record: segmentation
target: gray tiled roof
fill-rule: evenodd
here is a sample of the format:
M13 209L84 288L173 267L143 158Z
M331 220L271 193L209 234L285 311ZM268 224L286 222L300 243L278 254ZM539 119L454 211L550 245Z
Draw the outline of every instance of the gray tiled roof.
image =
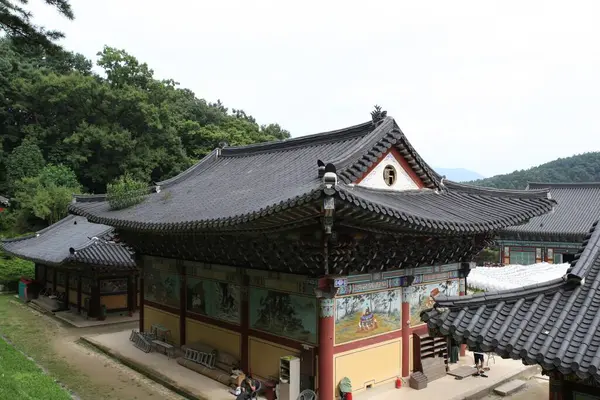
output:
M7 206L10 205L10 201L7 197L0 195L0 204L3 205Z
M392 118L388 117L376 126L371 122L336 131L265 144L217 149L187 171L171 179L157 184L159 190L150 190L143 203L121 210L111 210L104 195L78 196L70 208L71 212L87 217L91 221L124 229L156 231L182 231L248 228L251 223L300 206L315 203L314 207L298 217L305 219L321 207L315 204L323 195L323 183L317 172L317 160L334 164L339 178L335 193L340 203L382 215L384 222L404 228L446 233L467 232L486 232L525 222L532 217L551 211L554 201L547 199L547 191L509 191L475 188L443 180L421 159ZM404 193L363 189L352 184L367 173L392 146L398 150L425 185L418 198L409 192Z
M529 183L528 190L550 189L550 196L558 202L553 213L546 214L532 219L527 223L522 225L508 228L501 235L506 236L536 234L542 236L575 236L579 242L592 223L600 218L600 182L593 183Z
M75 253L70 256L68 261L106 267L120 267L119 270L128 269L133 270L137 268L133 255L134 253L121 244L112 242L102 238L96 238L79 249L75 249Z
M540 364L546 371L557 370L564 374L575 374L582 379L593 378L600 382L600 230L595 222L570 268L563 278L531 286L505 291L478 293L471 296L457 297L436 296L435 309L426 310L420 315L430 328L472 346L479 345L483 351L492 351L505 358L521 359L525 364Z
M105 225L90 223L83 217L71 215L56 223L34 234L14 239L2 240L0 245L5 252L14 256L35 262L51 265L58 265L74 261L90 264L104 266L108 265L130 267L135 265L132 253L122 245L110 242L110 235L114 228Z
M538 215L541 209L551 211L552 203L547 201L546 192L530 192L528 196L521 192L479 189L479 190L462 190L457 184L453 184L443 191L421 190L400 192L377 190L358 186L348 187L338 187L339 194L342 199L359 205L364 209L384 215L396 217L400 222L406 222L412 225L439 231L447 231L460 233L467 232L484 232L500 229L509 225L523 222L534 216Z

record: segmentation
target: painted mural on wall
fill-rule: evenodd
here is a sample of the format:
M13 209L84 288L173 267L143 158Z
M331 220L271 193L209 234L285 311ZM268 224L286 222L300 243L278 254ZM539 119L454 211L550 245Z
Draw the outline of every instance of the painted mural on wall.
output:
M342 297L336 299L335 316L335 343L340 344L381 334L401 329L401 290L398 289L353 295Z
M144 263L144 299L150 301L179 309L180 303L180 279L176 269L175 260L159 259L151 259Z
M240 287L231 283L209 280L204 280L193 277L187 277L187 309L192 312L233 323L240 324Z
M127 278L119 278L117 279L106 279L100 281L100 293L112 293L127 292Z
M450 280L444 281L434 282L416 285L413 286L413 293L409 300L410 308L410 322L412 327L423 323L420 318L420 313L424 310L433 307L434 303L434 297L439 294L443 294L449 296L458 295L459 291L459 280Z
M297 295L260 288L254 288L250 288L249 298L250 318L250 328L285 337L302 342L317 343L317 305L316 298Z

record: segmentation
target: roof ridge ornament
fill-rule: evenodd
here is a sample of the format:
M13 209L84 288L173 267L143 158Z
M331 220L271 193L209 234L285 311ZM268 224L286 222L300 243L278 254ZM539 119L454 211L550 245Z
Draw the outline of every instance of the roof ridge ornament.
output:
M322 179L325 173L325 163L321 160L317 160L318 172L318 177Z
M440 182L440 185L442 188L446 186L445 185L444 181L447 180L446 175L442 175Z
M335 164L329 163L324 166L323 172L324 172L322 179L326 190L326 194L333 194L331 193L327 193L328 191L332 191L337 184L338 181Z
M374 105L374 109L371 113L372 122L374 126L378 126L387 116L387 111L382 111L382 107L378 105Z
M219 142L217 147L215 150L215 158L218 159L221 155L223 149L227 147L229 147L229 143L226 141L223 141Z

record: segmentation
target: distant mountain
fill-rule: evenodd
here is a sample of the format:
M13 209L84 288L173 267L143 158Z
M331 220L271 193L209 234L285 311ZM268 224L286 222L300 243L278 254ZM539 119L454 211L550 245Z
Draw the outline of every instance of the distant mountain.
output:
M443 176L445 175L447 179L457 182L461 182L472 181L485 178L484 176L476 172L462 168L435 168L437 173Z
M474 180L470 183L480 186L509 189L525 189L529 182L545 182L565 183L588 182L600 182L600 152L590 152L565 158L561 158L526 170L520 170L507 174L494 176L489 178Z

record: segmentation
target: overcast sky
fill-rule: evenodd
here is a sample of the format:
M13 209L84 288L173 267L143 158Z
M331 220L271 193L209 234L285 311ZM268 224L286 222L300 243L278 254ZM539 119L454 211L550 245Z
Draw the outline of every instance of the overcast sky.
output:
M92 58L105 44L124 49L151 66L159 78L172 78L209 101L222 100L227 107L241 108L256 117L259 123L277 122L297 136L340 128L369 120L373 105L380 104L397 122L424 159L434 167L465 167L487 176L530 167L558 158L600 149L599 121L600 91L600 1L480 1L401 1L306 0L301 2L252 0L71 0L76 21L65 20L39 0L30 1L37 23L66 32L65 47Z

